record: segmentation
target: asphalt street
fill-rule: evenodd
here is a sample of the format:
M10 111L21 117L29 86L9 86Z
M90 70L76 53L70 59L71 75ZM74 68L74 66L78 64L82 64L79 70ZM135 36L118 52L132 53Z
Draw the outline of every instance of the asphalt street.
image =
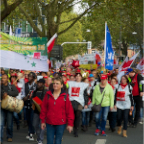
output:
M128 128L128 133L127 131L128 137L129 138L124 138L121 136L117 135L117 133L116 132L112 133L112 132L108 130L109 128L108 124L106 127L106 131L107 137L99 136L95 136L94 134L95 128L95 124L93 124L93 126L89 128L87 132L82 132L84 131L79 130L79 137L77 138L73 137L73 134L69 134L66 129L63 138L62 144L143 144L143 125L139 124L138 124L137 128ZM25 139L27 132L27 128L22 128L21 126L20 130L17 130L15 126L14 127L13 138L13 142L7 142L6 139L6 135L4 132L4 144L37 144L37 142L35 141L30 141ZM44 144L46 144L46 131L45 133ZM35 138L36 140L36 136L34 136Z

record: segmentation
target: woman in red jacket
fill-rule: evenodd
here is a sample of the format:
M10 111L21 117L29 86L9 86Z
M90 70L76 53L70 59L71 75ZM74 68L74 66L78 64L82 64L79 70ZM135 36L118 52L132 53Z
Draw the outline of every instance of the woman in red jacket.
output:
M61 144L61 140L67 123L67 130L68 130L70 134L73 129L74 117L74 112L68 95L63 89L63 81L61 77L56 77L54 80L53 86L53 90L50 90L46 93L41 106L41 111L40 115L41 123L41 127L44 131L45 127L47 127L47 144ZM54 138L54 134L55 136L55 141Z

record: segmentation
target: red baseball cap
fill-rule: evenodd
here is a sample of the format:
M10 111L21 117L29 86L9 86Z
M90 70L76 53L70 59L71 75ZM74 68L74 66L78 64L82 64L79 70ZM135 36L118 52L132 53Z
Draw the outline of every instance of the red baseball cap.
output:
M48 76L44 76L43 78L48 78Z
M77 73L81 73L81 72L78 68L76 72Z
M67 76L64 72L62 75L62 76L66 77Z
M107 75L103 75L105 74L101 75L101 80L103 80L107 79Z
M71 75L72 74L68 72L68 73L65 74L71 76Z

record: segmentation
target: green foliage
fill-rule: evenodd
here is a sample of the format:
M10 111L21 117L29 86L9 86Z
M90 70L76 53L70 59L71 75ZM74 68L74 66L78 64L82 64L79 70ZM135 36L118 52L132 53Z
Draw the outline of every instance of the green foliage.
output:
M82 24L78 21L73 27L66 32L59 36L57 42L57 44L62 44L64 42L74 42L81 41L79 42L83 41L82 32ZM63 45L63 59L64 59L68 56L77 54L81 54L81 53L86 51L86 43L85 45L77 44L67 44ZM69 20L69 18L75 18L77 15L71 12L69 13L63 13L62 16L61 21L62 21L66 20L65 21ZM65 29L65 27L66 27L72 23L73 22L63 23L59 28L59 31L61 31Z
M123 49L122 49L126 55L127 47L132 43L137 43L138 46L141 46L142 42L142 21L143 17L142 16L143 11L142 13L143 7L142 9L143 4L142 0L139 1L135 0L131 1L121 0L105 0L105 3L104 3L97 8L93 9L86 19L85 17L82 21L83 26L83 37L87 40L91 40L93 44L93 47L101 48L103 47L101 44L104 39L105 31L104 32L105 26L105 22L107 22L110 32L111 32L112 40L113 45L117 48L119 47L120 34L120 30L122 34L121 39L121 41L127 45L123 45ZM87 36L86 29L90 29L92 31L88 34L92 37ZM132 35L132 31L136 31L138 35Z

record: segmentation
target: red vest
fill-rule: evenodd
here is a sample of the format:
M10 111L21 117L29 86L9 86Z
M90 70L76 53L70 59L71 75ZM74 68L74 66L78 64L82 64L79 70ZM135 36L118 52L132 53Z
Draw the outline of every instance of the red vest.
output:
M133 79L132 82L132 83L134 86L133 87L133 91L132 92L133 96L138 96L139 94L139 85L137 79L138 74L136 74Z

